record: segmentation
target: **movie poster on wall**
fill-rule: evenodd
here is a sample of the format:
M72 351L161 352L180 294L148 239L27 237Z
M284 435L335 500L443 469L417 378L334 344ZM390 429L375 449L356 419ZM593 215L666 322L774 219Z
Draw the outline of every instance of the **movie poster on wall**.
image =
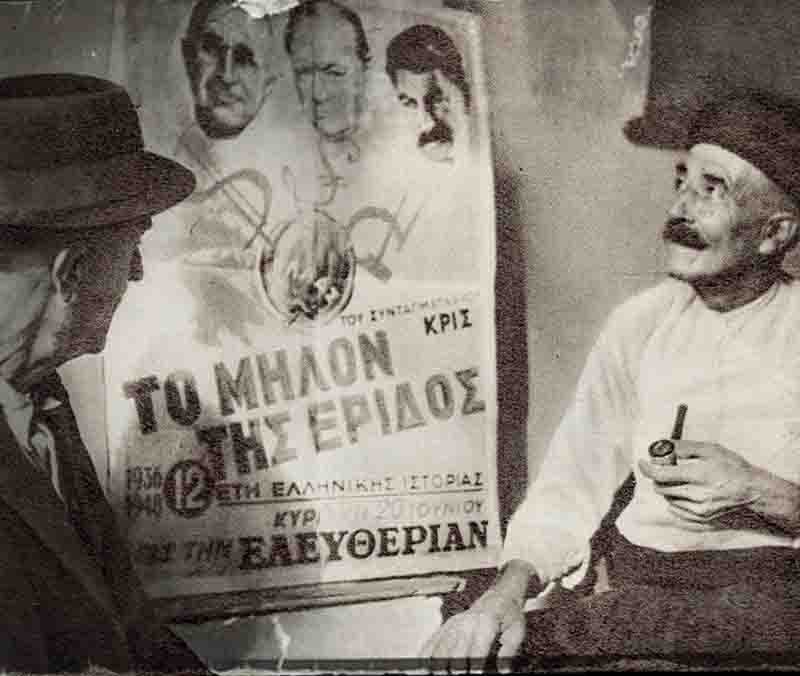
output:
M496 423L493 184L478 19L461 12L390 2L307 0L289 12L255 19L230 0L129 0L118 10L113 73L133 94L143 123L147 148L174 158L194 171L198 187L187 201L157 218L141 243L145 279L130 286L108 341L105 362L109 489L148 592L159 597L414 575L495 565L499 542L495 455Z

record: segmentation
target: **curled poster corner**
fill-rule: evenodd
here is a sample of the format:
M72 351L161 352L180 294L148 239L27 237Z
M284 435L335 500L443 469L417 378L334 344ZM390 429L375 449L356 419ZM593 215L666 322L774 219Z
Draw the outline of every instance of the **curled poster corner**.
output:
M286 11L300 4L300 0L236 0L234 5L244 10L253 18L260 19L268 14L273 15Z
M278 615L271 615L270 620L273 625L276 640L277 640L280 650L280 654L277 665L277 671L281 671L285 662L288 657L288 650L292 639L290 635L286 632L282 626Z

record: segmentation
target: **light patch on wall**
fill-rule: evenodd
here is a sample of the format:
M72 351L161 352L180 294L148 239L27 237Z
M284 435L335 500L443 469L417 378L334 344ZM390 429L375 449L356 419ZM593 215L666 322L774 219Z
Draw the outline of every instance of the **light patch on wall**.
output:
M15 29L24 29L27 25L28 20L31 14L33 4L33 0L3 0L0 4L0 9L10 9L13 16L8 18L6 16L6 12L2 13L3 21L8 21L16 24Z
M17 11L21 11L19 28L24 28L33 10L34 0L0 0L0 7L10 7ZM53 0L51 12L51 19L54 24L60 23L62 19L69 0Z
M624 76L626 70L630 70L637 67L643 54L649 32L651 15L652 15L652 6L650 6L645 13L637 14L634 19L633 34L629 43L626 57L621 66L620 77Z
M288 10L300 4L300 0L236 0L235 5L244 10L252 17L257 19L261 19L267 14L274 15Z
M65 10L68 4L68 0L56 0L53 10L53 23L57 24L61 22L64 16Z

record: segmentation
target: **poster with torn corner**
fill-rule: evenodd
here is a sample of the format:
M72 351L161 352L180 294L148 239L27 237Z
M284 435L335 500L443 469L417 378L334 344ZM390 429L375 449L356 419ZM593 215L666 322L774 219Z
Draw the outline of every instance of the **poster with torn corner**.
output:
M141 244L146 277L130 287L115 319L105 354L109 489L148 592L161 598L457 571L494 565L500 544L495 469L496 409L494 303L494 193L478 18L459 12L391 2L307 0L289 12L253 17L234 0L129 0L120 4L114 44L114 77L128 87L139 107L147 146L182 162L196 173L197 189L186 202L157 218Z

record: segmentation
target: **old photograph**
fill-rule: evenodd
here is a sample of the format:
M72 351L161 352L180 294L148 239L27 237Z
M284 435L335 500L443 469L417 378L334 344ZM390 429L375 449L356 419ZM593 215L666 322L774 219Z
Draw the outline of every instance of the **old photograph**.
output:
M12 0L0 3L0 431L0 669L4 673L165 674L424 673L800 668L800 290L800 13L789 0Z

